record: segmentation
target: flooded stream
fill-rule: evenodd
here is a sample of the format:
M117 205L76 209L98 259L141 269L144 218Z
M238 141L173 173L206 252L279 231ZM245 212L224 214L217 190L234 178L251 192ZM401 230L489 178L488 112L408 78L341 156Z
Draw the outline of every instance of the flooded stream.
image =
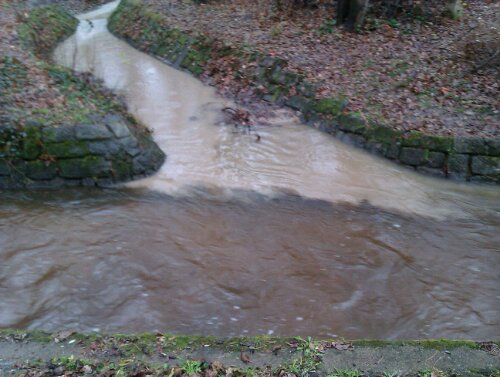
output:
M437 337L487 339L500 337L500 189L493 187L462 184L424 177L336 141L332 137L300 124L293 114L280 111L248 132L221 123L221 109L230 103L192 77L138 51L111 35L106 28L106 20L117 1L82 16L77 33L56 49L56 61L80 71L90 71L125 98L131 112L154 131L154 138L169 157L157 175L113 190L71 190L48 192L0 193L0 326L53 330L66 329L85 331L167 331L185 334L237 335L267 334L284 335L343 336L353 338L422 338Z

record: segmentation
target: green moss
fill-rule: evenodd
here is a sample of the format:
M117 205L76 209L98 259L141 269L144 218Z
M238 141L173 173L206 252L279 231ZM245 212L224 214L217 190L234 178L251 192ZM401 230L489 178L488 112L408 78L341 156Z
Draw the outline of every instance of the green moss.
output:
M78 20L67 13L57 6L48 6L36 8L30 12L27 21L19 26L18 31L19 36L24 45L32 50L38 55L48 57L57 44L68 37L75 32L78 24Z
M400 138L403 133L390 127L382 125L375 125L377 124L367 127L364 134L370 140L378 142L384 144L390 144L394 142Z
M51 179L55 177L57 173L57 165L53 162L49 162L37 160L35 161L31 161L26 163L26 174L30 179L41 180L46 180Z
M285 347L293 339L291 338L274 337L265 335L263 336L245 337L229 338L225 339L222 344L222 348L227 351L240 351L244 347L249 347L261 351L270 351L276 346L281 346Z
M53 341L53 337L49 334L47 332L36 330L30 330L26 338L27 340L40 343L48 343L52 341Z
M278 102L285 93L284 89L280 88L282 87L277 87L270 93L271 95L271 102L275 103Z
M297 338L267 336L239 337L228 338L208 336L190 336L167 334L161 334L163 341L162 345L163 349L171 351L193 350L207 347L213 347L229 352L239 352L243 349L249 348L261 352L267 352L272 350L277 346L288 347L291 342L297 342ZM354 347L369 347L373 348L386 347L414 346L428 349L449 350L460 348L479 349L478 343L468 340L429 339L423 340L375 340L365 339L363 340L355 340L351 342ZM96 341L110 342L114 344L136 344L137 346L149 348L157 344L159 335L152 333L124 334L105 335L97 333L86 334L82 333L74 333L69 337L88 345ZM27 339L36 342L46 342L53 341L54 335L43 331L4 329L0 331L0 337L9 337L21 340ZM323 340L318 340L314 343L320 344ZM493 342L500 346L500 340Z
M112 163L112 173L115 178L119 180L128 179L133 176L133 167L132 162L128 159L115 159Z
M93 178L105 176L111 171L110 163L101 157L93 156L88 156L83 158L63 160L59 161L60 172L60 176L66 178Z
M121 334L117 334L112 337L112 343L117 344L120 349L130 355L141 354L149 354L155 349L156 345L156 334L146 333L144 334L137 334L133 335ZM109 341L109 338L105 339Z
M8 338L20 341L31 341L39 343L47 343L52 341L53 339L49 334L43 331L33 330L6 329L5 329L0 329L0 338Z
M413 340L399 341L377 340L357 340L352 342L355 347L377 347L400 346L414 346L428 349L445 350L449 350L464 347L464 348L477 349L478 347L477 343L473 341L463 340L456 340L438 339L436 340Z
M452 137L439 136L433 135L427 135L423 133L419 132L411 132L402 139L402 146L417 147L423 149L428 149L432 151L449 152L453 150L454 141Z
M344 105L345 100L342 100L331 98L318 99L320 100L313 101L312 106L312 110L321 114L337 116L340 115Z
M202 347L207 344L213 345L215 341L215 338L208 337L194 336L177 336L171 335L173 336L165 335L165 344L166 349L171 350L183 350L187 348L194 349Z
M423 340L409 341L405 344L417 346L424 348L443 350L447 350L459 348L464 347L464 348L477 349L478 347L477 343L473 341L463 340L456 340L439 339L435 340Z
M339 129L349 132L359 134L364 134L366 127L366 123L364 119L359 116L355 114L342 114L337 117L337 121L339 125Z
M24 130L25 137L23 138L22 145L22 150L20 154L20 157L26 160L34 160L40 155L42 143L41 142L41 132L38 126L27 126Z
M45 147L45 152L50 155L54 157L62 159L69 158L81 157L85 156L89 154L88 143L84 141L66 141L61 143L47 144Z
M292 339L264 336L228 338L223 338L207 336L188 336L167 334L163 334L161 338L163 340L161 344L162 349L166 352L173 352L187 350L196 350L210 347L222 350L226 352L239 352L243 349L251 349L266 352L272 351L275 346L279 345L285 348ZM98 338L107 344L111 344L130 355L153 352L158 344L158 338L156 334L147 333L143 334L117 334L109 336L105 336ZM75 334L71 337L80 340L85 344L90 344L91 342L87 335Z
M356 340L352 342L352 343L354 347L374 347L379 348L377 347L395 346L399 346L403 345L403 342L398 341L380 340L360 339L362 340Z

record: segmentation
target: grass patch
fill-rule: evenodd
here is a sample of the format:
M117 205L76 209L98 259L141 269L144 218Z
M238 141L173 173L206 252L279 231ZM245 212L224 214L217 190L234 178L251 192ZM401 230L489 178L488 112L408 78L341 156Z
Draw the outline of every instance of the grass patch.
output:
M26 21L18 27L18 34L25 47L33 51L36 55L41 56L46 58L52 51L56 45L74 33L78 24L78 20L57 6L48 6L34 9L30 12Z

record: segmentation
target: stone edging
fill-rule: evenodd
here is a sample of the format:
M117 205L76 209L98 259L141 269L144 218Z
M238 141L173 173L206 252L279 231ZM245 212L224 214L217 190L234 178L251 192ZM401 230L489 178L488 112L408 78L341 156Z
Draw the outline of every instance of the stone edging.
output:
M0 127L0 145L7 145L15 154L14 158L0 157L0 188L44 188L82 186L108 186L116 182L126 181L152 174L161 166L164 160L164 155L153 142L149 134L134 129L133 124L120 115L116 114L95 119L93 124L67 125L56 127L48 127L38 123L30 123L21 131L6 126Z
M418 132L404 132L368 121L355 114L343 114L344 100L331 98L315 99L316 88L303 77L286 69L287 62L280 58L264 55L254 51L249 52L200 35L193 36L174 28L169 28L165 20L159 15L148 10L140 0L123 0L110 19L110 30L139 49L155 56L177 67L185 69L197 76L201 75L207 63L214 57L230 56L236 61L233 65L234 73L248 80L252 86L264 88L262 98L267 101L292 108L301 112L307 124L333 135L344 141L363 148L371 152L412 168L423 173L460 180L486 182L500 184L500 139L487 139L475 137L452 137L429 135ZM134 30L130 30L129 25L135 25Z

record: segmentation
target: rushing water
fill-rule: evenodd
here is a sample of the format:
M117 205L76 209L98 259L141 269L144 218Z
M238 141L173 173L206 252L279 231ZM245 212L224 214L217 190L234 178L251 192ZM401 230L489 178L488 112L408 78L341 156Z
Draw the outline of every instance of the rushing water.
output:
M106 28L106 19L116 2L80 17L79 31L56 50L56 61L79 70L92 72L125 98L132 114L153 129L155 138L169 157L158 175L114 190L69 190L62 192L0 193L0 327L120 331L166 330L181 333L236 335L267 333L293 335L399 338L444 337L482 339L499 337L500 192L497 188L461 184L423 177L342 144L327 135L302 125L284 111L247 133L221 122L221 108L228 104L195 79L137 51L111 35Z

